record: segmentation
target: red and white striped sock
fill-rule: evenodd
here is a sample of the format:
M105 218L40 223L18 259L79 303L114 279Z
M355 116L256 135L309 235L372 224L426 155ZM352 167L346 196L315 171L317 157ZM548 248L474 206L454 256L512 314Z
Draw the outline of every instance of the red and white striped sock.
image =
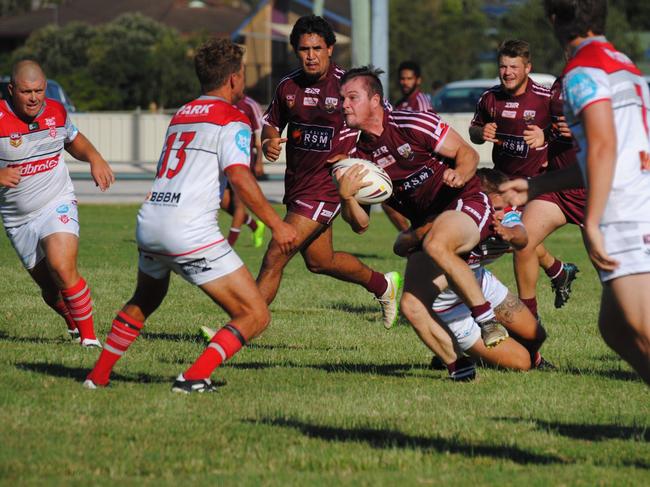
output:
M61 294L64 300L72 318L79 330L81 339L96 339L93 322L93 305L89 289L85 280L81 277L77 284L67 289L61 290Z
M144 324L136 320L120 310L112 323L112 328L107 337L103 349L97 362L87 378L91 380L97 385L103 386L109 383L111 371L115 364L137 338Z
M241 334L234 326L227 324L216 333L203 353L183 375L186 380L197 380L209 378L212 372L225 361L230 358L242 348L246 342L244 338Z
M76 322L74 321L66 304L62 297L55 303L54 307L56 311L65 321L69 332L77 332L78 330Z

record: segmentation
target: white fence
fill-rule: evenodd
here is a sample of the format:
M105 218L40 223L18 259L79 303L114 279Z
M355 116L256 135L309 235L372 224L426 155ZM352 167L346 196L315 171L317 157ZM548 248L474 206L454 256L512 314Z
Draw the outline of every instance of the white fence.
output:
M166 129L172 115L135 111L137 112L111 112L77 113L71 114L71 118L79 129L97 148L107 161L115 163L143 164L147 165L156 163L160 154ZM469 142L468 129L472 114L442 114L443 118ZM491 152L492 144L474 145L479 153L481 162L485 164L491 161ZM284 161L284 153L280 160Z

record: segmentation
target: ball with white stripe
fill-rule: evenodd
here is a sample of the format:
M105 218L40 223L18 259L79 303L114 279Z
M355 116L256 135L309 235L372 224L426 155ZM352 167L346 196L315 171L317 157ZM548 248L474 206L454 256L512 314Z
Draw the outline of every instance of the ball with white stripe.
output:
M360 188L354 197L359 203L364 205L381 203L390 197L393 190L392 181L386 172L380 167L370 161L357 158L348 158L336 162L332 167L332 173L335 184L338 184L337 179L335 174L339 171L345 171L349 168L357 164L361 164L368 171L363 179L363 183L370 182L370 185Z

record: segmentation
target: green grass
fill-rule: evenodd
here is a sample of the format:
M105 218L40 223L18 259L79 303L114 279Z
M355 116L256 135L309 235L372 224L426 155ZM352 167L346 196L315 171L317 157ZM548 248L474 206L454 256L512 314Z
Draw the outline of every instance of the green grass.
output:
M278 297L271 307L273 322L267 331L212 376L225 384L216 395L182 396L170 393L171 382L204 348L197 335L199 325L222 325L227 316L199 291L174 276L167 300L149 321L142 335L117 365L110 389L85 391L80 384L99 354L66 342L64 322L45 306L6 238L0 239L0 411L0 484L125 484L312 485L567 485L650 485L650 401L647 387L601 341L596 326L600 284L586 257L577 230L570 226L551 238L548 248L559 256L577 263L581 270L568 306L555 311L547 278L539 280L540 309L549 335L543 354L560 368L557 372L517 373L481 368L476 383L454 385L443 372L428 370L430 355L406 324L384 331L376 304L364 289L308 273L299 257L287 269ZM137 260L134 238L135 206L81 206L80 268L91 286L96 306L96 326L101 339L107 335L112 317L134 290ZM402 270L404 262L390 253L395 232L382 214L375 214L369 233L357 237L338 219L335 228L335 247L353 252L379 271ZM263 253L251 247L247 230L236 247L255 275ZM493 265L494 272L514 290L510 257Z

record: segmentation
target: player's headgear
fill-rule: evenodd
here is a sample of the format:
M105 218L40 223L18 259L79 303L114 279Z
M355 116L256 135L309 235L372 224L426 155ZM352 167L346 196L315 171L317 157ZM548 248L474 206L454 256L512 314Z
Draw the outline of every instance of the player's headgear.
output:
M201 85L202 92L207 92L220 87L225 83L229 76L237 72L241 69L244 52L244 48L234 43L226 38L213 38L205 42L198 50L194 60L196 73Z
M399 65L398 69L398 73L401 73L402 70L409 70L413 71L414 75L419 78L420 76L421 78L421 69L420 64L415 61L409 60L405 61L404 61Z
M375 94L379 95L382 101L384 98L384 93L382 84L379 78L379 75L385 72L379 68L376 68L372 65L349 69L341 78L341 86L355 78L362 77L366 83L366 88L370 97L374 96Z
M336 42L336 38L332 28L328 22L320 16L312 15L308 15L299 18L294 25L290 37L290 42L294 50L297 51L300 37L305 34L316 34L323 38L328 47L333 46Z
M552 19L556 33L562 42L565 43L579 37L586 37L589 31L597 35L601 35L605 33L605 29L607 14L607 0L544 0L544 7L547 18Z

